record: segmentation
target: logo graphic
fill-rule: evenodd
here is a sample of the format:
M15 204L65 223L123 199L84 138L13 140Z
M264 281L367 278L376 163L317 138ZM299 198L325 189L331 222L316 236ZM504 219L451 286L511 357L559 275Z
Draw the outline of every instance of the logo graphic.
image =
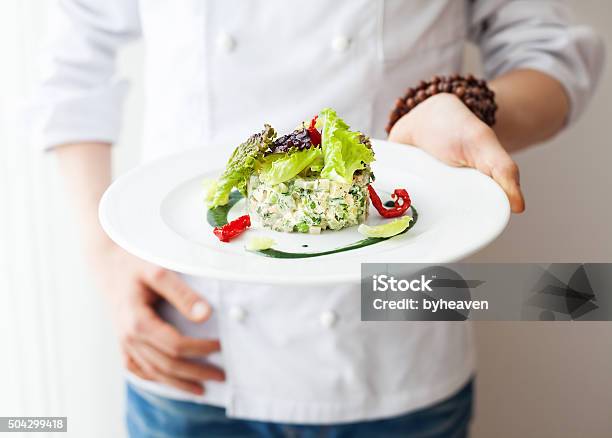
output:
M544 271L532 290L535 294L526 300L525 304L542 309L539 316L541 321L553 321L557 319L556 314L568 315L573 320L577 319L586 314L598 308L596 296L583 264L577 265L568 265L555 265L556 273L551 272L550 268ZM560 276L564 278L570 277L567 282L561 281ZM573 273L566 275L573 269Z

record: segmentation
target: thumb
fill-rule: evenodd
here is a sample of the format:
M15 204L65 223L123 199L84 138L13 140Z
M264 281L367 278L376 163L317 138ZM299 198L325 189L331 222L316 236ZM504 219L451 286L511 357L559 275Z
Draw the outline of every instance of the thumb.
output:
M499 184L506 194L509 200L512 212L517 213L523 212L525 208L524 196L520 187L520 177L518 167L504 148L497 140L494 135L479 145L467 146L474 151L467 154L473 162L473 167L490 176Z
M512 212L517 213L522 213L525 209L525 201L520 186L518 168L512 160L510 163L501 163L492 167L491 171L491 175L494 180L498 182L507 195L509 199Z
M144 280L145 284L167 300L171 304L184 316L190 320L196 322L202 322L208 319L212 313L212 309L207 301L201 298L201 296L181 279L176 273L159 267L153 267L147 274Z

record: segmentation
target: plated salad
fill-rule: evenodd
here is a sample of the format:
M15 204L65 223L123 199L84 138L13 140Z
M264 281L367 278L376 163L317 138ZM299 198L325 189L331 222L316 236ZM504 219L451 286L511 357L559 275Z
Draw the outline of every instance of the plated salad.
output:
M310 121L301 123L294 131L286 135L278 136L274 128L266 124L262 131L251 136L234 150L221 176L215 181L209 183L206 192L206 200L212 213L223 211L223 207L236 202L238 197L246 198L247 214L230 223L215 227L215 235L222 241L229 241L250 226L252 221L265 228L276 231L318 234L325 230L339 230L346 227L361 225L359 231L368 237L387 238L405 231L410 226L411 216L403 216L410 206L410 199L406 190L396 188L387 208L373 189L371 183L375 180L370 165L376 159L369 137L358 131L353 131L331 108L325 108ZM376 227L364 225L368 216L370 201L384 218L403 218ZM246 245L251 249L262 250L262 246L274 244L268 238L265 244L259 240Z

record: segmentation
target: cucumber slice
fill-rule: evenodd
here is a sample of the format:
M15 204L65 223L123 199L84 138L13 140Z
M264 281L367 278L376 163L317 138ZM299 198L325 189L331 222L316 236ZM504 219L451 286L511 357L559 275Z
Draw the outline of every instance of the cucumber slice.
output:
M246 249L250 251L255 251L268 249L275 245L275 241L269 237L255 236L250 239L246 245Z
M399 234L407 228L412 220L412 217L408 216L403 216L389 222L376 226L369 226L365 224L359 225L358 230L359 233L367 237L381 237L385 238L394 236Z

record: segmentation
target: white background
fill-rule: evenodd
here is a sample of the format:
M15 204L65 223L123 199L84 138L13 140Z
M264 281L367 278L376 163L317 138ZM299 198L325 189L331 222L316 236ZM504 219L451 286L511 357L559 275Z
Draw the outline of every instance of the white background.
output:
M0 11L0 243L0 415L60 415L69 417L69 437L123 437L123 391L118 353L104 303L94 289L80 255L75 223L54 167L53 157L28 148L23 134L28 128L20 123L17 114L31 90L35 78L36 54L44 34L47 2L32 0L1 0ZM609 437L612 432L612 323L479 323L475 324L479 350L478 393L473 437ZM509 228L498 241L472 259L476 261L612 261L612 172L612 145L609 134L612 80L608 70L589 110L577 125L555 140L517 155L527 202L527 213L512 218ZM120 74L131 79L133 86L126 108L123 133L115 154L115 173L120 173L137 163L142 107L142 47L137 43L121 52ZM607 21L612 13L612 4L606 0L573 0L577 20L594 26L606 40L609 55L612 47L612 31ZM475 51L468 49L469 70L477 70Z

